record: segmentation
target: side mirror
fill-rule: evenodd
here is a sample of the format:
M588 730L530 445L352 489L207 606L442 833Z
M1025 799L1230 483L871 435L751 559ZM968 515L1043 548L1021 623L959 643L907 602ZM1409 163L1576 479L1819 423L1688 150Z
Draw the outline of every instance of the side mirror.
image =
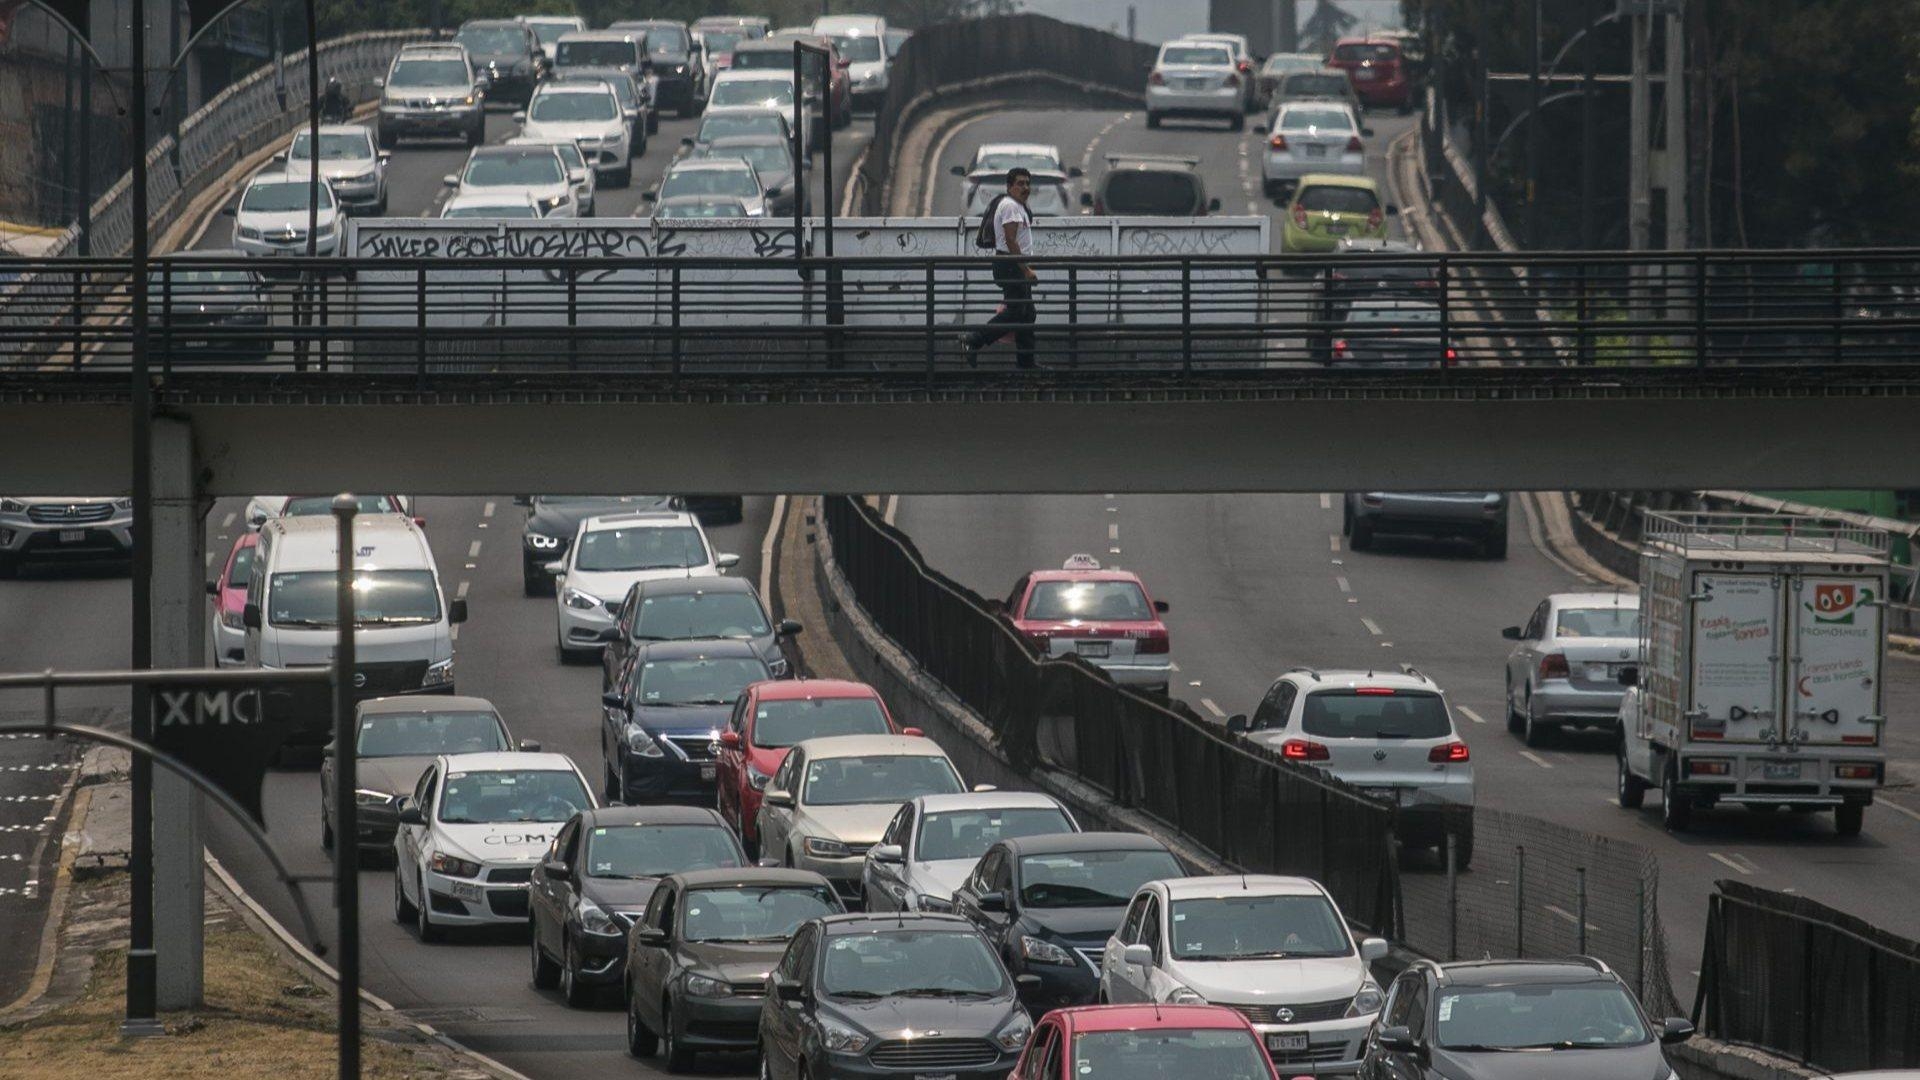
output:
M642 194L642 200L649 203L657 202L659 197L657 191L647 191Z
M464 599L455 599L449 603L448 614L448 620L450 624L461 624L468 620L468 602Z
M849 69L852 62L849 58L842 58L837 61L837 66L842 69Z
M950 174L959 177L964 177L968 174L965 167L961 165L954 165L949 170Z
M398 811L397 818L398 823L402 825L416 826L425 825L424 817L420 809L416 806L410 804L404 806Z
M1370 963L1385 958L1389 952L1389 944L1386 939L1377 937L1369 937L1363 939L1359 944L1359 951L1362 961Z
M645 927L639 929L636 934L636 938L639 944L656 947L665 945L668 939L666 931L657 927Z
M1634 687L1638 685L1638 667L1630 665L1621 668L1616 677L1618 684L1624 687Z
M722 553L717 555L715 562L717 567L721 569L728 569L738 565L740 561L740 555L732 553Z
M1142 944L1131 944L1124 947L1122 955L1123 963L1134 966L1143 967L1152 967L1155 960L1153 949L1149 946Z
M784 1004L794 1005L804 1002L804 985L797 980L789 979L778 979L775 984L776 997Z
M335 747L334 743L330 742L321 747L321 754L323 758L329 758L334 756L335 752Z
M1255 134L1264 135L1269 134L1269 127L1265 124L1257 124L1253 130Z
M1039 976L1031 974L1023 974L1015 977L1017 992L1024 993L1030 993L1037 992L1042 987L1042 980Z
M777 631L778 636L795 636L801 634L804 628L801 623L793 619L784 619L778 624Z
M374 88L379 89L384 89L386 84L384 78L375 78L373 81Z
M1389 204L1386 208L1386 214L1390 216L1398 215L1400 211L1398 206L1394 204Z
M245 627L251 629L259 629L262 624L260 608L257 604L247 603L243 609L242 621Z
M555 560L545 564L544 567L547 573L556 577L564 575L566 567L564 560Z
M1370 138L1374 137L1375 133L1371 127L1361 127L1361 134L1363 137Z
M778 198L782 196L784 190L782 185L776 185L766 191L767 198Z
M1167 601L1161 600L1157 600L1153 602L1153 606L1156 613L1164 614L1170 612L1170 607Z
M526 507L532 505L532 497L525 495L517 495L512 497L512 504L516 506Z
M517 111L511 114L511 118L514 123L525 125L527 118L527 113L524 111Z
M617 603L608 603L606 606L609 616L618 620L624 607L624 601Z
M205 583L205 590L208 595L213 596L217 596L220 591L218 580L210 580Z
M621 709L624 705L624 700L621 694L609 691L602 694L602 702L605 707L611 709Z
M1410 1031L1406 1026L1390 1026L1379 1029L1377 1039L1380 1048L1389 1052L1404 1053L1413 1053L1417 1048Z
M1085 174L1083 170L1078 166L1070 166L1068 170L1068 176L1071 178L1083 178Z
M517 748L519 752L528 753L537 753L542 751L542 745L539 741L530 739L520 739L517 744Z
M1094 204L1094 196L1090 193L1083 192L1080 196L1080 205L1084 207L1092 207Z
M219 212L221 216L230 217L235 217L237 214L237 208L234 206L224 206ZM253 523L258 525L258 522Z
M1002 615L1007 613L1007 606L1005 602L999 599L993 598L989 598L984 601L986 610L991 614L996 615Z
M990 892L979 895L976 901L976 905L982 912L993 913L1005 913L1007 909L1007 902L1005 894L1000 892Z
M1517 641L1522 639L1522 628L1518 626L1509 626L1502 629L1501 634L1504 639L1509 640Z
M870 849L869 854L874 861L882 863L895 864L904 863L904 853L902 847L897 844L881 844Z
M551 860L542 864L542 872L550 879L558 881L570 881L572 876L569 868L565 862L560 860Z
M802 162L802 168L805 170L810 170L814 168L814 163L810 155L809 157Z
M771 807L791 808L795 805L792 793L782 789L768 788L763 794L762 799L763 805Z
M598 640L604 643L615 643L619 641L621 637L618 627L608 627L602 629L599 633Z
M724 748L737 750L741 748L742 742L740 734L735 731L723 731L719 737L719 743Z
M457 188L459 184L458 178L452 174L447 174L442 177L442 182L443 186Z
M1231 715L1227 720L1225 726L1228 733L1242 735L1250 732L1251 726L1247 714L1240 713Z
M1210 198L1207 204L1207 210L1211 213L1220 212L1222 205L1220 199L1216 197Z
M392 156L392 152L383 150L377 152L377 159L383 164L390 163Z
M680 138L680 145L690 148L695 145L695 140L690 136Z
M1690 1039L1695 1032L1695 1026L1685 1017L1671 1017L1660 1022L1660 1042L1670 1045L1680 1043Z
M289 161L289 156L287 152L284 151L274 154L271 159L271 163L277 165L284 165Z
M774 869L781 868L780 860L776 857L769 856L765 856L756 861L756 867L763 869Z

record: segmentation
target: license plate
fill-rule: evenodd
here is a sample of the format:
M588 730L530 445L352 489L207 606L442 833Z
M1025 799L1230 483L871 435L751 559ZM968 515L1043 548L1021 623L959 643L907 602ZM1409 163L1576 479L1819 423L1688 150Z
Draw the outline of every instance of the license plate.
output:
M1610 665L1606 663L1587 663L1585 667L1585 676L1588 681L1612 681L1614 677Z
M1110 645L1106 642L1084 642L1077 642L1077 651L1080 656L1104 658L1109 655Z
M476 884L463 882L456 882L452 885L454 898L464 902L477 904L484 901L484 893L480 886Z
M1348 232L1348 225L1338 222L1329 222L1325 227L1325 232L1330 235L1343 235Z
M58 542L63 543L79 543L84 541L86 534L85 530L60 530L58 537Z
M1375 79L1378 75L1374 70L1361 68L1363 69L1356 69L1353 74L1354 79L1358 81L1367 81Z
M1791 763L1764 763L1763 768L1763 775L1765 779L1774 780L1798 780L1801 776L1801 763L1793 762Z
M1266 1035L1268 1051L1273 1052L1306 1052L1309 1048L1308 1035L1303 1032L1273 1032Z
M1324 158L1326 155L1326 147L1319 145L1305 145L1305 157L1312 158Z
M700 766L700 777L703 782L713 782L716 778L716 767L715 763L702 763Z
M957 1080L957 1073L928 1074L920 1073L914 1075L914 1080Z
M1370 797L1390 802L1396 801L1397 797L1395 787L1361 787L1362 793Z
M1185 84L1187 89L1196 90L1208 89L1208 80L1201 78L1199 79L1188 79Z

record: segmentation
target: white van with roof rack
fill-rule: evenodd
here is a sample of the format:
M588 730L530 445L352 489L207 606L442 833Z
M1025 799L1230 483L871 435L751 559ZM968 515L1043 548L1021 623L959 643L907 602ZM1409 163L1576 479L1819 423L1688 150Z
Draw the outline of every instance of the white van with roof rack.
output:
M354 696L359 699L402 694L455 692L452 626L466 620L466 601L446 598L427 539L417 524L399 513L358 515L354 523L355 645ZM332 663L338 640L336 613L337 525L331 516L269 518L260 529L259 547L243 613L246 666L267 669L319 667ZM299 710L291 743L298 746L322 746L331 734L328 703L320 703L317 716L306 715L312 708Z

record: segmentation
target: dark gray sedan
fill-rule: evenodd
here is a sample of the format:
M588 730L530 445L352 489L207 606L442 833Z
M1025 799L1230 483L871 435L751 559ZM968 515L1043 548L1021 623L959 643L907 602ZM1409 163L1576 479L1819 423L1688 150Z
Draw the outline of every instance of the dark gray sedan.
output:
M391 849L397 822L397 805L402 796L412 793L421 775L437 755L539 749L539 744L525 739L516 746L507 727L491 702L480 697L408 695L368 699L357 704L356 772L357 840L363 849ZM335 840L334 775L336 755L333 743L323 748L320 775L323 847L331 850Z
M692 160L730 157L744 160L753 167L762 185L769 215L775 217L793 216L796 199L801 200L801 214L811 214L810 195L802 195L801 184L795 183L791 143L776 135L761 134L723 137L694 147L687 157Z
M624 599L603 654L603 692L612 689L633 650L650 642L707 639L734 639L750 642L765 661L774 678L786 678L792 670L783 650L783 641L802 632L801 624L789 618L774 626L753 584L742 577L643 580L632 587Z
M269 303L264 282L257 272L241 264L249 256L237 250L211 250L178 253L156 261L149 273L149 301L156 345L181 359L260 360L272 351L273 343L264 333L269 323Z

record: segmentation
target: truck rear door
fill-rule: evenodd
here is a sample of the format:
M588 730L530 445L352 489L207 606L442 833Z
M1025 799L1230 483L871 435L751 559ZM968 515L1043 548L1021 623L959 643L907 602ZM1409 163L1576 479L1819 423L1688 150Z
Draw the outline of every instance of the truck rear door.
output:
M1881 702L1882 608L1877 602L1885 597L1885 581L1879 576L1810 573L1795 577L1788 620L1793 630L1788 699L1794 708L1787 722L1787 737L1816 745L1878 745L1880 733Z
M1758 743L1781 735L1778 701L1781 606L1780 576L1770 573L1733 573L1703 571L1694 573L1690 623L1691 697L1684 721L1694 740L1718 740L1730 743Z

